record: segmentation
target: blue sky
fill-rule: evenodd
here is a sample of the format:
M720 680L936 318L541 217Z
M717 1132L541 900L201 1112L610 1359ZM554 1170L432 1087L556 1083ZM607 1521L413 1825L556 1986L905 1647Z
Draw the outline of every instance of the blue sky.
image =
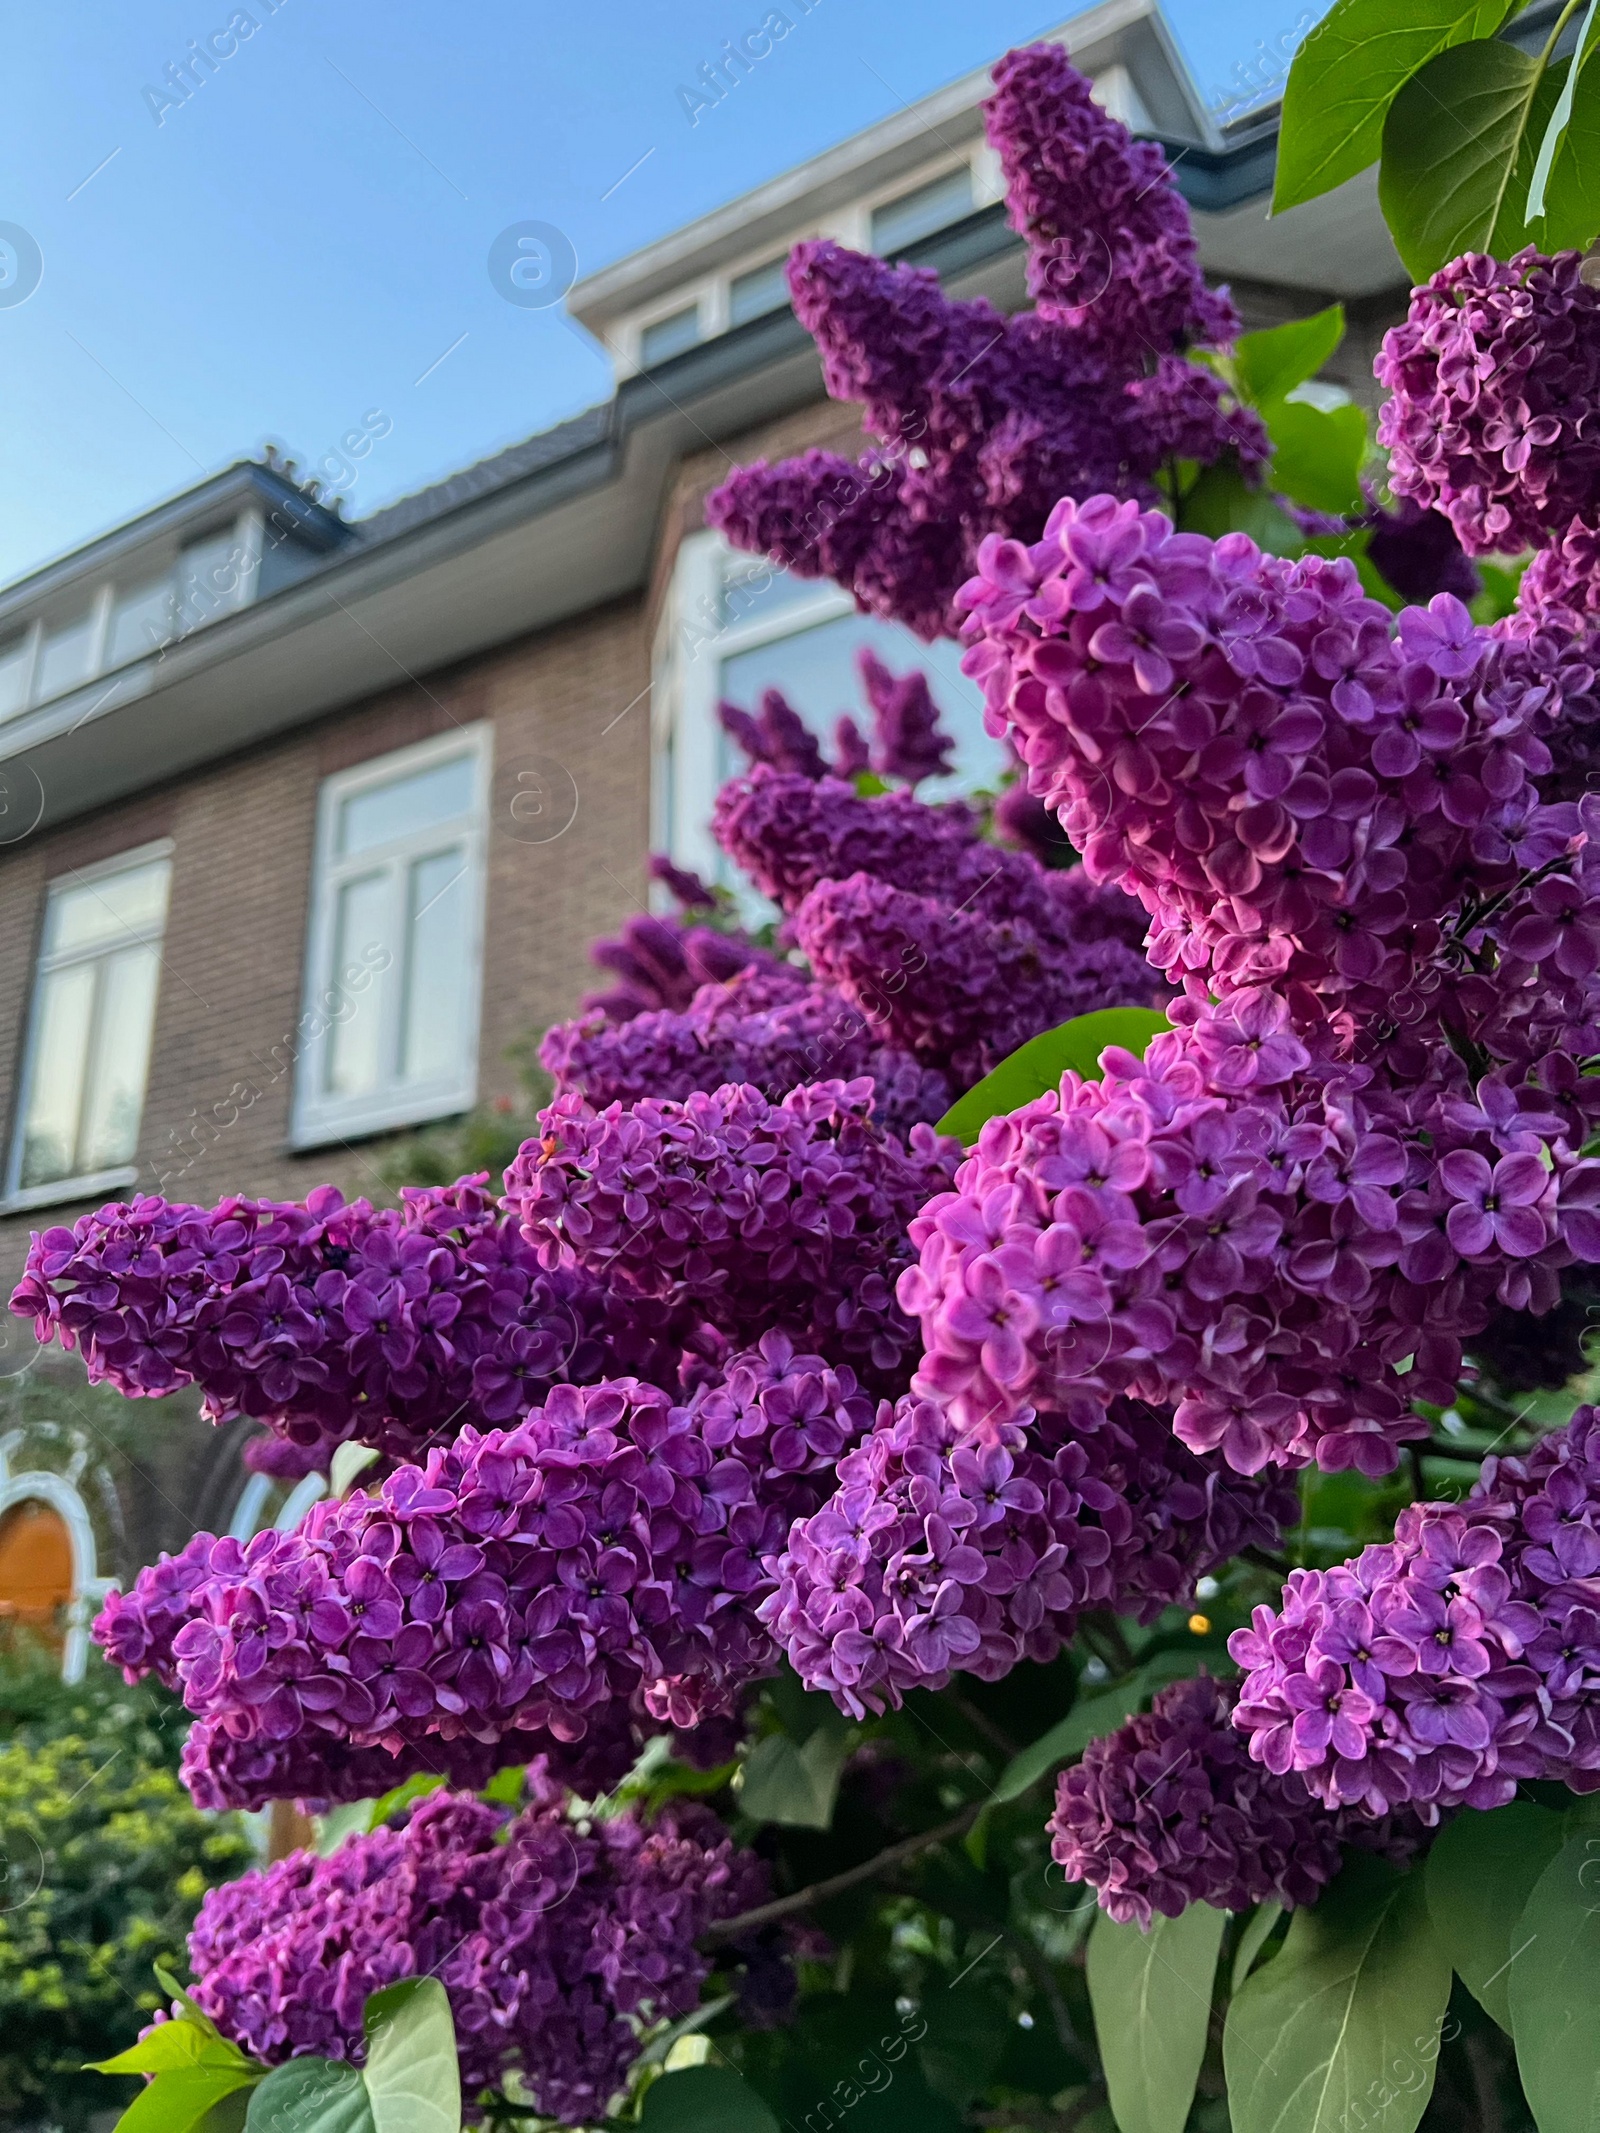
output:
M165 68L230 20L233 0L144 0L134 9L67 0L12 15L7 38L12 95L0 160L0 225L16 224L38 244L43 277L28 301L0 309L0 582L274 439L310 464L374 410L392 424L364 461L347 508L357 516L607 395L609 371L596 346L558 310L519 309L497 297L486 270L489 245L509 223L538 219L565 231L586 274L1064 18L1032 0L821 0L725 102L690 126L676 91L731 37L759 23L766 0L609 0L600 7L484 0L454 8L397 0L250 0L258 28L185 103L154 111ZM1204 93L1224 92L1308 17L1304 0L1169 0L1169 15Z

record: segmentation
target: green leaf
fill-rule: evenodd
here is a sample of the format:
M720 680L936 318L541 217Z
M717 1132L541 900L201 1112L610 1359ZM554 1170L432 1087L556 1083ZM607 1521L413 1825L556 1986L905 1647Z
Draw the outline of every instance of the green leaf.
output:
M1525 1934L1518 1924L1536 1882L1563 1845L1566 1832L1560 1815L1529 1803L1515 1802L1491 1812L1464 1810L1444 1827L1430 1852L1425 1868L1428 1905L1440 1945L1473 1995L1503 2029L1510 2031L1509 1973Z
M1300 531L1265 487L1248 487L1231 456L1204 469L1182 498L1176 517L1180 530L1198 532L1215 539L1231 531L1243 531L1266 552L1282 556L1296 556L1304 546Z
M1547 207L1547 188L1556 154L1571 120L1575 93L1582 70L1591 53L1600 16L1600 0L1590 0L1573 54L1541 141L1532 174L1525 213L1527 223L1544 218Z
M332 1457L329 1474L329 1495L336 1500L344 1497L364 1471L380 1458L378 1448L352 1441L347 1441L337 1446Z
M159 2074L139 2094L117 2122L115 2133L193 2133L217 2104L242 2089L252 2087L259 2077L252 2069L180 2067Z
M1205 2051L1214 1977L1227 1913L1196 1902L1175 1919L1156 1914L1147 1933L1132 1924L1120 1925L1101 1912L1094 1921L1087 1948L1087 1980L1106 2082L1119 2133L1183 2133Z
M1358 475L1368 452L1367 418L1362 408L1353 404L1326 410L1301 402L1283 401L1268 409L1266 419L1274 450L1270 479L1275 489L1302 505L1331 513L1356 512L1366 506Z
M784 1734L772 1734L757 1742L745 1763L739 1797L741 1809L755 1821L822 1830L831 1825L839 1781L849 1742L849 1731L820 1726L801 1745Z
M1521 2082L1541 2133L1590 2133L1600 2120L1600 1837L1581 1833L1570 1840L1540 1874L1513 1934L1518 1950L1508 1972L1511 2024Z
M176 2068L198 2066L241 2069L253 2074L260 2071L234 2043L221 2037L210 2024L203 2026L186 2018L160 2023L136 2044L111 2059L88 2063L87 2069L110 2075L160 2072Z
M315 1817L316 1847L319 1856L331 1857L350 1836L367 1834L373 1826L374 1799L366 1799L341 1803Z
M1384 2133L1414 2133L1430 2093L1451 1982L1450 1965L1433 1937L1420 1874L1404 1876L1370 1855L1354 1854L1314 1908L1296 1912L1280 1954L1247 1980L1229 2008L1224 2034L1224 2060L1233 2133L1350 2133L1350 2128L1380 2122Z
M294 2058L275 2068L251 2095L244 2133L374 2133L374 2116L361 2071L347 2062L307 2056Z
M1138 1709L1148 1686L1142 1671L1136 1671L1099 1695L1079 1701L1068 1715L1011 1760L1002 1771L991 1796L997 1805L1014 1800L1057 1767L1080 1756L1090 1741L1114 1730Z
M1337 303L1309 317L1240 336L1233 349L1233 382L1236 396L1248 405L1260 407L1279 400L1315 374L1339 346L1345 331L1344 307Z
M703 2065L659 2077L646 2092L640 2121L648 2133L779 2133L778 2121L759 2094L733 2068Z
M184 2018L221 2042L221 2032L164 1965L158 1961L151 1965L157 1982L170 1999L179 2003L184 2011Z
M1402 86L1435 55L1466 40L1492 36L1509 11L1505 0L1392 0L1341 0L1302 43L1293 61L1284 97L1272 208L1274 215L1332 189L1375 162L1383 145L1385 114Z
M1270 1935L1283 1915L1284 1906L1274 1898L1258 1904L1240 1935L1231 1972L1230 1991L1236 1995L1254 1967Z
M445 1782L444 1775L437 1773L417 1773L370 1804L369 1831L381 1827L393 1813L440 1788Z
M375 2133L461 2133L461 2103L458 2054L449 1999L437 1977L409 1978L368 1997L362 2018L368 2046L365 2076Z
M1078 1017L1024 1043L955 1103L935 1128L972 1146L988 1118L1012 1112L1058 1086L1063 1074L1071 1068L1088 1080L1099 1077L1101 1052L1117 1045L1141 1058L1153 1037L1171 1026L1164 1014L1150 1008L1129 1007L1101 1010Z
M1407 270L1418 283L1463 252L1496 250L1509 201L1517 202L1512 220L1520 229L1526 188L1514 185L1519 158L1526 164L1534 151L1524 146L1535 117L1535 96L1545 75L1541 60L1506 42L1483 41L1459 45L1436 56L1396 95L1384 127L1379 193L1383 213Z

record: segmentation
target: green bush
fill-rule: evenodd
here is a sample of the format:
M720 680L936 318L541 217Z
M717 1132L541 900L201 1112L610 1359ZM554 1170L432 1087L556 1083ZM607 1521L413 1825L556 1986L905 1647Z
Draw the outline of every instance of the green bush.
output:
M175 1772L186 1719L172 1698L125 1688L95 1652L85 1682L66 1688L41 1664L13 1659L0 1665L0 2094L0 2126L82 2129L94 2114L131 2099L139 2085L81 2072L84 2062L109 2056L131 2044L162 2000L151 1967L161 1959L183 1971L183 1941L206 1889L235 1876L252 1862L252 1846L238 1817L202 1814L193 1807Z

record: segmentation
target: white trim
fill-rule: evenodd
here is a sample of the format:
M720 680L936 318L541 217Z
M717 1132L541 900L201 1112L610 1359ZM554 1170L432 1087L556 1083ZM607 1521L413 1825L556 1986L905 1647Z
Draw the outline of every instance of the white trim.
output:
M159 928L129 934L126 944L152 945L161 961L170 901L170 862L175 848L172 838L160 838L93 864L67 871L46 881L39 949L35 956L30 984L27 1025L0 1212L53 1204L134 1183L138 1175L136 1163L25 1187L20 1181L34 1078L43 982L58 969L74 963L96 961L111 952L104 943L83 952L49 950L43 946L53 900L61 892L124 873L159 860L169 862L168 895ZM160 1010L159 981L151 1018ZM140 1131L148 1082L140 1100Z
M323 780L319 799L300 1029L308 1033L298 1059L290 1147L301 1149L464 1112L476 1102L487 868L487 826L493 735L490 722L481 721L373 759ZM360 1096L340 1099L322 1095L328 1062L329 1006L336 1001L333 968L338 887L344 878L383 867L393 872L396 896L410 862L444 839L463 845L467 876L467 993L460 1060L454 1072L426 1085L390 1081ZM335 848L339 808L354 794L460 755L469 755L474 766L473 795L466 812L350 859L340 859ZM396 1057L399 1040L400 986L390 983L382 994L381 1051L386 1060Z
M9 1191L0 1202L0 1213L16 1212L103 1195L136 1183L139 1173L137 1163Z
M264 1529L263 1515L276 1483L275 1478L267 1474L251 1471L236 1501L228 1528L228 1536L244 1545ZM288 1494L271 1521L271 1529L287 1533L296 1529L312 1506L327 1494L328 1478L317 1471L303 1477Z
M69 1535L73 1564L73 1586L62 1659L62 1678L70 1684L81 1680L86 1664L90 1616L115 1583L98 1575L97 1552L92 1524L80 1493L61 1476L44 1470L0 1477L0 1516L27 1501L43 1502L61 1517Z

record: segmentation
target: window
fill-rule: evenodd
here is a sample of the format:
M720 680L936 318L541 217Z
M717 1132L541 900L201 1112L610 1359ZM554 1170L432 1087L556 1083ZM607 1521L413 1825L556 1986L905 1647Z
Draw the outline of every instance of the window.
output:
M871 251L883 255L895 253L972 212L973 201L971 168L963 165L873 210L871 218Z
M831 753L833 726L844 709L870 734L871 722L856 664L859 651L869 648L897 674L919 667L927 674L946 729L955 741L953 773L918 788L922 797L937 799L994 785L1007 760L1005 746L983 731L983 695L960 669L961 647L945 640L927 646L901 626L857 613L850 597L828 581L806 581L732 550L712 531L683 542L657 646L653 838L680 863L733 887L728 863L708 834L712 803L718 787L745 759L720 728L716 708L722 698L754 710L764 688L778 687Z
M179 557L176 589L177 633L181 638L238 604L244 582L242 551L235 526L230 525L222 531L185 547Z
M105 665L112 670L159 649L173 635L174 587L170 571L145 582L116 589L109 626Z
M60 627L46 631L40 644L33 694L36 701L45 701L72 689L89 679L93 671L94 614L89 610Z
M169 888L170 847L162 844L62 879L49 889L30 1027L30 1042L10 1184L13 1203L67 1196L64 1184L88 1191L116 1182L131 1182L147 1076Z
M699 308L697 303L687 307L645 326L641 334L640 353L642 367L647 369L683 352L697 344L700 338Z
M0 718L10 717L23 708L26 702L33 659L33 634L26 631L0 646Z
M786 273L787 254L734 277L729 284L729 324L735 326L788 305L791 299Z
M469 1109L475 1100L488 764L488 729L478 727L405 750L327 780L321 796L295 1138L302 1146Z

